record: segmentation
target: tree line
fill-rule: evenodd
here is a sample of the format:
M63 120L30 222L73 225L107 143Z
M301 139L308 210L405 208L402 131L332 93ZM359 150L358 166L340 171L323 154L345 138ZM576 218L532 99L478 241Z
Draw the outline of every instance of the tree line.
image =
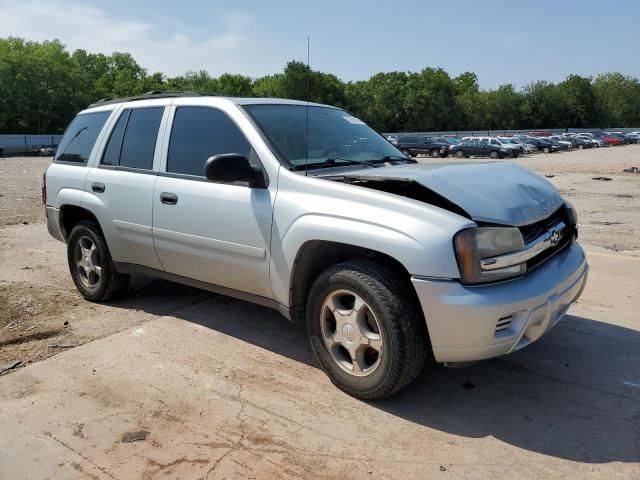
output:
M215 78L204 70L170 78L158 72L150 74L129 54L118 52L109 55L90 53L81 49L71 52L58 40L38 42L11 37L0 40L0 133L61 133L76 113L99 99L132 96L155 90L186 90L236 96L289 98L333 105L345 108L381 132L556 128L575 127L640 127L640 80L617 72L599 74L595 78L571 75L561 82L535 81L519 89L508 83L493 89L480 89L477 76L469 71L453 78L441 68L428 67L419 72L389 72L376 74L366 80L345 83L332 74L313 70L300 61L290 61L281 73L256 78L227 73Z

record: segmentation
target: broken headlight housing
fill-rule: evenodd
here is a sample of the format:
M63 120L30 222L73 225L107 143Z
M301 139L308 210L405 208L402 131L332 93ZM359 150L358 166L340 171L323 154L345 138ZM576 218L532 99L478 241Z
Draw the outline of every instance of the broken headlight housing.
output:
M524 249L524 241L519 228L503 227L475 227L459 231L454 238L454 247L462 282L468 284L478 284L498 281L524 274L526 270L526 263L499 269L483 270L481 266L481 260L488 257L494 257Z

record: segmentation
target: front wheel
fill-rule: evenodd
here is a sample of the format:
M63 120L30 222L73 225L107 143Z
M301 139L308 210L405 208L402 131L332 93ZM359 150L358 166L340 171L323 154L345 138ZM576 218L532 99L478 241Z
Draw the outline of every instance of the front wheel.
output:
M311 346L322 368L336 386L348 394L358 398L371 400L385 398L411 383L422 370L428 355L429 342L425 322L416 300L409 294L409 290L392 271L378 264L363 260L342 263L329 268L316 279L309 293L306 309L306 320Z
M458 159L465 158L464 152L462 150L459 150L455 153L455 157L460 158Z
M437 149L434 149L430 150L430 156L433 158L439 158L440 156L440 151Z
M121 274L117 272L101 230L95 222L88 220L83 220L72 229L68 239L67 249L68 263L72 278L77 288L86 300L97 302L104 302L126 291L131 276Z
M580 150L584 149L584 145L581 144L576 147Z
M495 159L499 158L499 155L497 151L491 151L489 155L489 156L491 159Z
M546 154L550 153L551 151L549 147L544 147L543 152Z

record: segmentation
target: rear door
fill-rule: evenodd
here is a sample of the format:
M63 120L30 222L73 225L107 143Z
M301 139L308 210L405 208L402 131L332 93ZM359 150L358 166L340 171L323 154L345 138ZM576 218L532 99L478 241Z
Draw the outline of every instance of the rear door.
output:
M95 168L91 169L85 183L85 194L82 201L97 213L114 261L141 265L156 269L162 268L154 247L152 231L152 197L159 161L159 154L161 146L160 129L163 119L165 105L134 105L121 108L117 119Z
M212 106L180 105L180 101L176 101L168 135L166 159L159 175L153 196L153 229L156 248L165 270L173 274L232 289L270 298L272 294L269 279L269 252L273 205L277 186L275 181L266 188L251 188L245 184L208 182L204 175L204 166L208 157L225 153L237 153L247 157L254 166L262 166L254 150L229 113Z

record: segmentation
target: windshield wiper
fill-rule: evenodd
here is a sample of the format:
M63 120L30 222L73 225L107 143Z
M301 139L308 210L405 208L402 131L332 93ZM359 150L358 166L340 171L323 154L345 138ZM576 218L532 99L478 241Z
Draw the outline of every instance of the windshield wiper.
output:
M416 163L416 160L412 159L413 158L403 156L395 155L388 155L378 159L369 160L369 163L382 163L389 162L395 160L407 161L412 163Z
M309 169L337 166L338 166L342 163L349 165L359 165L372 166L372 162L368 160L364 160L360 161L356 160L338 157L332 157L325 160L321 162L312 162L305 164L300 164L292 166L291 169L295 171Z

